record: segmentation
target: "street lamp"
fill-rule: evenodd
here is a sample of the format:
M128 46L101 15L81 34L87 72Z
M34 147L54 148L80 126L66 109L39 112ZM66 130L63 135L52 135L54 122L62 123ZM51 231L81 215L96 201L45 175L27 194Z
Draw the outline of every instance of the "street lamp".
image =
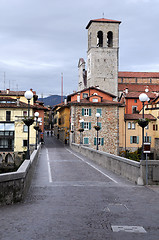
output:
M139 100L142 102L143 106L143 109L142 116L144 122L144 103L149 100L149 98L145 93L141 93L139 96ZM142 129L142 152L141 159L144 160L144 130L145 126L143 124Z
M97 121L97 129L96 127L97 133L97 148L96 148L98 151L98 131L100 130L100 126L98 129L98 120L100 116L100 113L96 113Z
M26 91L24 95L25 97L28 101L28 120L30 116L30 100L32 99L33 95L32 91L28 90L30 91ZM30 125L28 125L28 133L27 146L27 150L26 159L30 159L30 155L29 142L29 133Z
M37 151L37 147L38 135L38 127L37 123L38 123L39 112L35 112L34 117L35 115L36 120L36 124L35 128L36 132L36 141L35 148Z
M80 121L79 119L80 125L81 125L79 130L80 132L80 144L83 144L82 133L84 131L84 127L83 129L82 124L84 121L82 118Z

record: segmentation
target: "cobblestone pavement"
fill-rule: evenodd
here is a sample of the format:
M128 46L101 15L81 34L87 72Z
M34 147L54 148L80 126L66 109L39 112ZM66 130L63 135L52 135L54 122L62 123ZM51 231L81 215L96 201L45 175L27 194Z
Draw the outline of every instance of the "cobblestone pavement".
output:
M45 144L41 151L30 190L24 202L10 206L0 206L0 239L3 240L94 240L146 240L159 240L159 192L157 187L145 187L137 186L99 167L84 157L74 152L67 146L65 146L53 137L50 136L45 138Z

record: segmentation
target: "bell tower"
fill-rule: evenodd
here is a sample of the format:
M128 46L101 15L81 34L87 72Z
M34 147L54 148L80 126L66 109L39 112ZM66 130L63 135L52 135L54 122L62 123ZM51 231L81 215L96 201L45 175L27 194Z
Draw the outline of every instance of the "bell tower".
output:
M95 86L99 86L99 88L103 90L116 96L118 95L118 60L119 38L119 27L120 21L112 20L103 18L99 19L91 20L87 25L86 29L88 29L88 40L87 63L87 87Z

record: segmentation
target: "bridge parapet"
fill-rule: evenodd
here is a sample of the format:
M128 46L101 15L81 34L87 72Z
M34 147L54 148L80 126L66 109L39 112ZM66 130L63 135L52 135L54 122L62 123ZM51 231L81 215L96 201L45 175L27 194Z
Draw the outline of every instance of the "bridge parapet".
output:
M118 156L104 152L95 150L91 148L85 146L72 143L71 148L75 151L80 153L85 156L89 158L96 163L105 168L117 174L122 176L135 183L139 185L142 185L146 184L146 165L146 161L142 160L143 161L138 162ZM148 162L147 160L148 166L148 184L152 185L155 184L159 184L159 161L157 160L149 160Z

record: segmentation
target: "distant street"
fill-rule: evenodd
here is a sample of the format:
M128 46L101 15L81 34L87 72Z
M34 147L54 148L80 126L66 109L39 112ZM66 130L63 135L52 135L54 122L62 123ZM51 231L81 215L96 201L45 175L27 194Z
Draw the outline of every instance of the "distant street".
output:
M63 144L53 136L45 136L45 142L40 153L36 169L30 190L24 202L10 206L0 206L1 215L0 220L0 240L141 240L150 239L148 240L159 240L159 191L158 187L143 187L135 185L116 175L111 173L96 165L88 159L79 154L72 151L68 146Z

